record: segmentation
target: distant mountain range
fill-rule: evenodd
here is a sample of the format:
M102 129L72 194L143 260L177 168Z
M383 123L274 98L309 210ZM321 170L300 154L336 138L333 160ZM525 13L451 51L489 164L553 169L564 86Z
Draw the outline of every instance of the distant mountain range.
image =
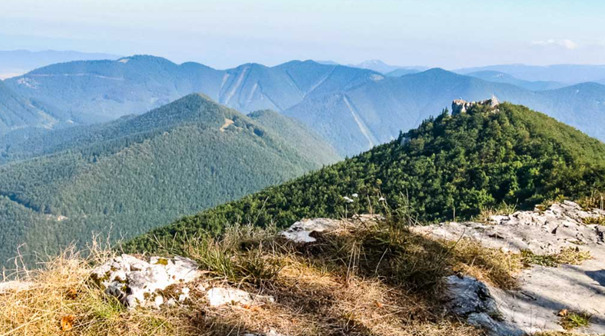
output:
M517 64L511 65L495 65L482 67L466 68L455 70L454 71L461 74L475 73L481 71L495 71L504 73L525 81L536 81L559 82L569 85L587 82L596 82L605 84L605 65L562 65L536 66Z
M462 75L440 69L397 69L387 75L371 70L332 64L322 64L312 61L293 61L272 67L255 64L245 64L229 70L218 70L196 63L175 64L165 59L151 56L132 56L113 61L82 61L51 65L5 81L6 87L23 99L35 102L46 111L61 111L49 114L58 125L72 124L88 124L113 120L127 114L139 114L168 103L193 92L201 92L220 103L246 113L261 109L272 109L300 120L328 140L341 155L352 155L397 137L400 130L413 128L430 115L448 106L453 99L480 100L495 96L502 100L525 105L544 112L599 139L605 138L605 86L595 83L583 83L566 86L555 74L543 80L515 76L503 71L474 69L459 70L469 75ZM552 67L559 75L569 70L569 66ZM548 67L518 67L538 73ZM26 138L27 134L3 141L6 147L8 142ZM47 127L44 122L34 120L33 127ZM599 76L595 65L595 76ZM573 79L584 78L576 75Z
M34 261L33 251L50 253L73 242L81 246L90 241L93 232L111 234L112 240L133 237L174 219L245 195L271 185L279 183L334 162L340 158L330 145L299 122L272 111L256 111L247 116L216 103L203 95L193 94L139 116L128 116L106 124L76 127L36 135L20 146L12 146L3 152L1 158L12 163L0 166L0 265L6 265L7 258L14 256L19 245L26 242L22 250L29 262Z
M0 79L17 76L38 68L53 64L81 60L89 60L116 59L120 57L115 55L100 53L88 53L73 51L58 51L52 50L40 51L18 50L0 51Z
M246 64L229 70L221 71L196 63L175 64L163 58L147 56L135 56L112 61L84 61L59 64L41 68L22 76L5 80L6 85L24 97L32 97L68 113L74 122L83 124L111 120L126 114L137 114L168 103L193 92L202 92L218 102L245 112L268 108L278 111L282 111L297 104L310 94L325 93L344 89L357 85L380 75L374 72L335 65L324 65L309 61L294 61L270 68L259 64Z
M468 73L465 75L477 78L492 82L501 83L505 83L510 84L526 89L533 91L539 91L555 89L561 88L568 85L558 82L550 81L532 81L522 80L505 73L497 71L492 71L486 70L484 71L480 71Z

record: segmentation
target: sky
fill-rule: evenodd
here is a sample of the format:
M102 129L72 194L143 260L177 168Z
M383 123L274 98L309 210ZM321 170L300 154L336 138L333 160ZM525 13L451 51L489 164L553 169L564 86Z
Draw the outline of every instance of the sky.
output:
M69 50L110 53L119 55L148 54L165 57L176 62L196 61L218 68L226 68L249 62L273 65L295 59L331 60L344 64L353 64L370 59L379 59L390 64L405 66L419 65L452 69L462 67L518 63L539 65L556 64L605 64L605 25L603 21L605 0L459 0L219 0L0 0L0 50L26 49L31 50Z

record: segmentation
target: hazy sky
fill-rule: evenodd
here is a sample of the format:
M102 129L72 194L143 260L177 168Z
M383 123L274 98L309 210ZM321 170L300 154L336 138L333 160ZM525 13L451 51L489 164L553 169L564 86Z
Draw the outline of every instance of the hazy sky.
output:
M439 66L447 68L478 65L510 63L544 64L567 63L605 64L605 1L599 0L506 0L295 0L218 0L0 0L0 50L20 49L41 50L49 49L115 53L120 55L151 54L166 57L177 62L192 60L220 68L248 62L256 62L271 65L294 59L333 60L342 63L355 63L368 59L380 59L390 64Z

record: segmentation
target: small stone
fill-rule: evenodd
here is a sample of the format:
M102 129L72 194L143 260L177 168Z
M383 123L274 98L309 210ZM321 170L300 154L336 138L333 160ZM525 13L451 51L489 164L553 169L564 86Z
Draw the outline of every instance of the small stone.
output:
M232 288L216 287L209 290L206 295L210 306L216 307L228 304L238 304L250 308L255 303L272 303L276 300L272 296L254 295L248 292L238 289Z
M246 304L248 305L252 303L253 299L251 294L245 291L237 289L231 288L227 288L218 287L210 289L207 293L207 297L209 305L214 307L221 306L227 304Z

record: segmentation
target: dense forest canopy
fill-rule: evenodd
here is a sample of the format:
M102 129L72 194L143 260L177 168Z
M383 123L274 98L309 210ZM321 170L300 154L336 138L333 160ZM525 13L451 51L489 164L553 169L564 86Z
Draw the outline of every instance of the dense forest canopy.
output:
M272 111L260 111L247 116L218 104L203 96L194 94L140 116L124 118L108 124L55 132L30 139L32 154L16 147L5 159L12 162L0 166L0 266L16 254L18 245L25 244L21 250L29 262L36 261L34 254L53 254L73 241L81 248L91 241L93 233L109 235L112 240L131 238L178 218L237 198L298 176L339 160L335 151L318 136L297 122Z
M154 230L125 244L126 250L145 251L157 250L161 243L178 242L186 236L209 233L218 234L228 224L247 223L263 226L273 223L283 228L304 217L339 217L362 212L406 211L424 222L471 218L485 208L498 207L504 202L522 207L530 207L537 203L562 196L574 198L602 189L605 184L605 144L551 118L522 106L505 103L494 109L480 105L473 106L468 112L452 115L445 111L435 118L426 119L417 129L401 134L398 139L357 156L288 182L179 220L166 227Z

